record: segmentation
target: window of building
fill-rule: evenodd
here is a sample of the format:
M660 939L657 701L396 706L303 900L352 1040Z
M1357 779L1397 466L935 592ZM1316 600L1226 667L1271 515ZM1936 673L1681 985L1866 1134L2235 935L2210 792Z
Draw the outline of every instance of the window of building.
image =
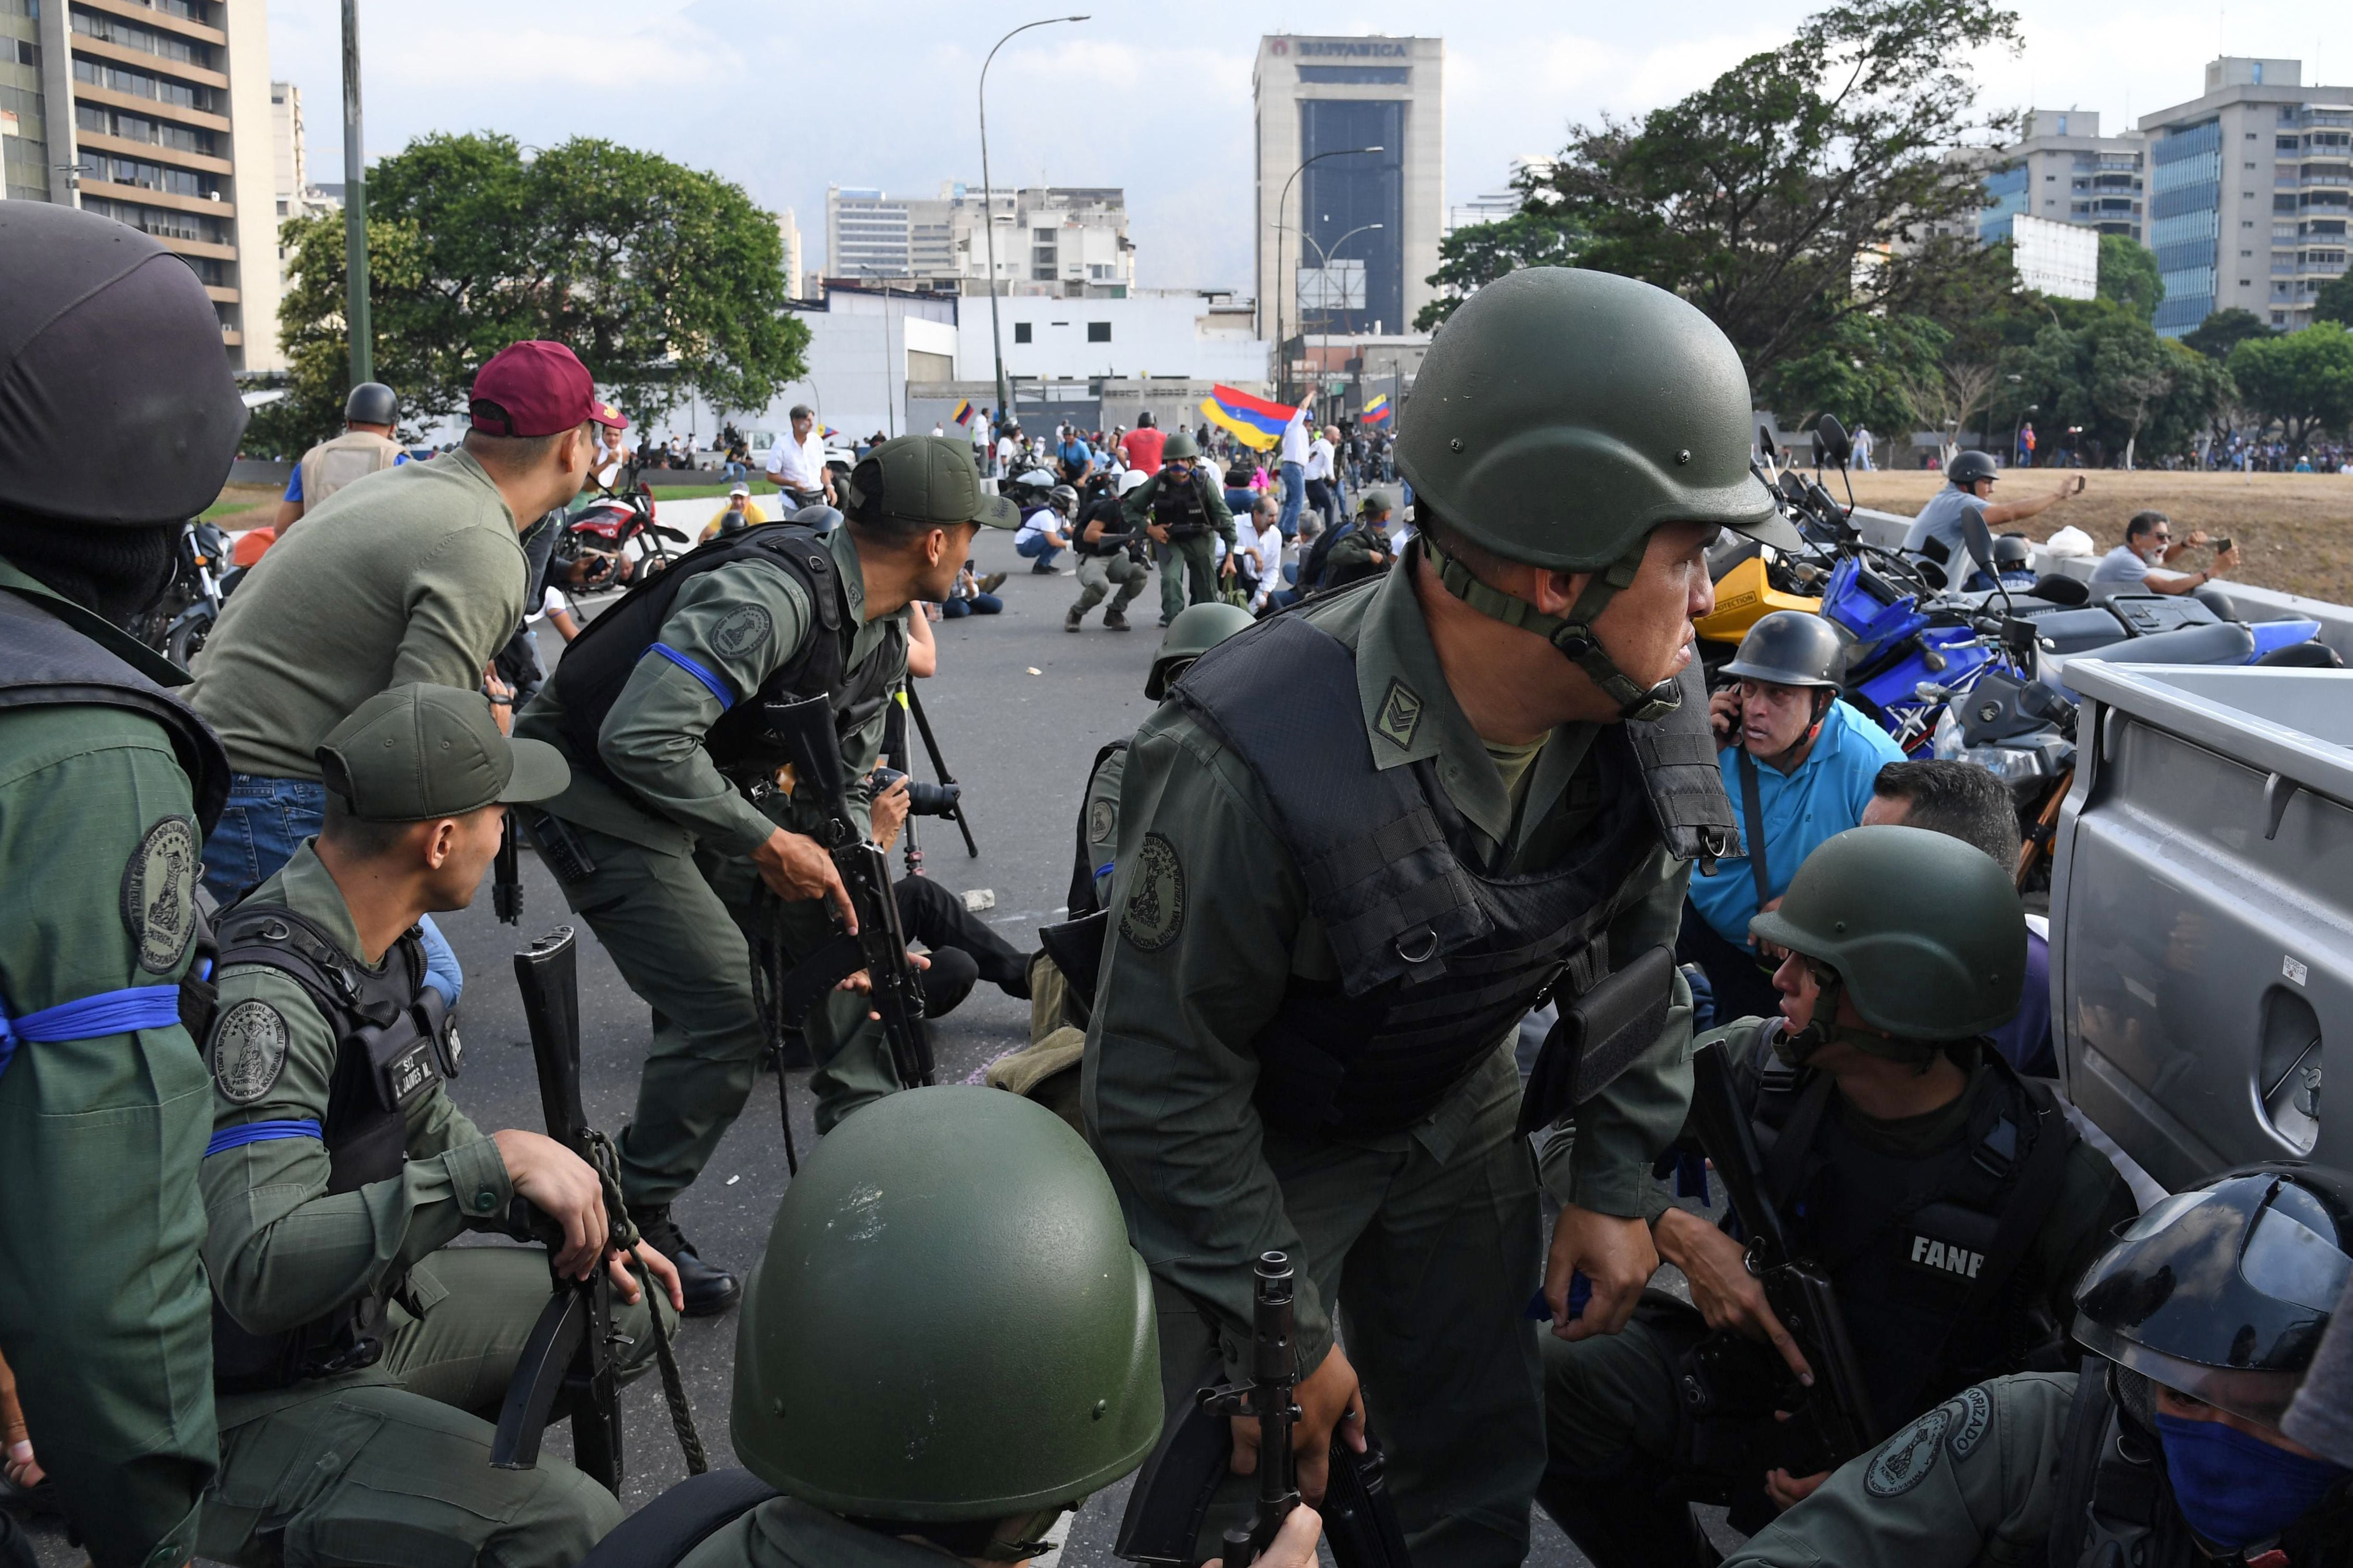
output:
M37 68L41 65L41 48L37 43L23 39L15 39L14 44L15 59L18 65Z
M1041 243L1051 243L1058 237L1059 230L1054 227L1033 227L1033 240Z
M1033 247L1032 267L1050 268L1055 265L1057 258L1057 250L1052 245Z
M1015 343L1024 344L1032 342L1032 323L1026 321L1017 321L1013 327Z
M1347 85L1410 85L1412 68L1405 67L1344 66L1302 66L1298 67L1299 79L1302 83Z
M1087 342L1110 342L1112 339L1112 323L1108 321L1089 321L1087 325Z

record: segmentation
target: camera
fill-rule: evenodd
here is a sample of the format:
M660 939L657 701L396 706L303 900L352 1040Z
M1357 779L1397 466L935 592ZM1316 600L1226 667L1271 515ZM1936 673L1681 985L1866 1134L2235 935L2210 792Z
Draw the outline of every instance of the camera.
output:
M917 781L901 771L885 766L876 768L871 775L872 792L878 795L902 778L907 781L910 815L951 818L955 816L961 793L961 784L929 784Z

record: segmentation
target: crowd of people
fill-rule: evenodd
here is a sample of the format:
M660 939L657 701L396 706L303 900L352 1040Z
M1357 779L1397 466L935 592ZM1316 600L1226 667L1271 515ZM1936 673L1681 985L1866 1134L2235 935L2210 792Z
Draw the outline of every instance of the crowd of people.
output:
M246 419L203 288L162 246L77 209L0 213L0 384L40 389L0 406L0 851L15 898L0 933L0 1336L8 1478L58 1507L98 1568L578 1563L624 1523L617 1498L565 1459L491 1466L491 1425L554 1281L611 1275L613 1378L658 1362L676 1318L740 1310L731 1437L754 1484L704 1476L655 1501L632 1540L646 1567L1032 1561L1064 1512L1139 1468L1210 1383L1247 1383L1285 1350L1299 1507L1261 1512L1258 1422L1235 1418L1205 1490L1160 1465L1140 1485L1186 1487L1193 1560L1308 1568L1335 1465L1383 1450L1386 1506L1423 1568L1517 1563L1540 1505L1600 1568L1715 1563L1693 1504L1728 1504L1739 1564L2340 1567L2353 1548L2352 1176L2292 1163L2216 1174L2145 1211L2056 1096L2002 786L1963 763L1908 763L1837 698L1836 642L1812 616L1767 616L1711 698L1689 647L1719 535L1797 543L1748 465L1750 389L1731 342L1672 294L1598 271L1530 268L1478 291L1431 349L1394 449L1395 499L1301 408L1267 472L1187 430L1014 448L993 488L962 434L877 439L834 471L803 409L769 466L783 519L760 521L747 481L701 544L661 569L559 550L571 506L628 425L563 344L516 342L480 366L456 448L406 464L350 440L306 474L300 519L231 596L190 679L121 629L159 590L179 525L217 494ZM1077 554L1082 602L1121 620L1156 562L1166 625L1142 726L1103 746L1082 785L1067 910L1021 952L914 877L892 889L935 1016L982 978L1032 1002L1032 1040L973 1087L918 1087L854 973L798 1022L818 1131L755 1262L703 1257L679 1215L779 1041L776 979L827 963L859 924L838 837L888 851L913 802L885 758L910 684L938 668L926 605L988 614L973 545L988 529L1043 572ZM530 1129L482 1130L460 1107L462 971L430 917L470 903L507 837L534 851L653 1021L632 1114L599 1162ZM1751 1189L1844 1315L1793 1314L1746 1236L1671 1195L1731 1159L1710 1083L1763 1155ZM552 587L620 586L525 694L500 662ZM771 726L779 711L822 714L849 795L839 802ZM1291 1284L1289 1337L1250 1347L1272 1257ZM1523 1062L1522 1019L1549 1006L1563 1020ZM59 470L63 437L109 460Z

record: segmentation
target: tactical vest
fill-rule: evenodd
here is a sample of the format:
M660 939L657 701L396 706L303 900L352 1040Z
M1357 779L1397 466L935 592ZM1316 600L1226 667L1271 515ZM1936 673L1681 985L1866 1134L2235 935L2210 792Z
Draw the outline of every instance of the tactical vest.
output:
M1340 964L1336 984L1292 979L1278 1014L1257 1037L1259 1109L1270 1121L1293 1130L1349 1134L1397 1131L1422 1120L1490 1055L1514 1022L1564 983L1579 994L1610 972L1607 925L1639 893L1638 876L1662 841L1677 858L1736 853L1734 816L1720 782L1695 669L1686 674L1684 704L1659 723L1604 726L1590 753L1603 771L1601 816L1558 864L1523 876L1483 873L1474 832L1450 802L1431 760L1386 770L1377 767L1363 719L1354 651L1304 618L1285 615L1260 624L1203 654L1171 692L1252 771L1272 803L1278 829Z
M301 987L325 1019L337 1042L326 1114L319 1131L330 1160L329 1195L344 1194L401 1175L406 1154L407 1110L460 1068L461 1047L437 990L426 986L423 948L415 927L397 942L375 972L350 956L313 922L286 908L248 902L232 908L218 922L222 965L264 964L282 972ZM258 1392L364 1369L381 1358L385 1305L406 1288L405 1271L393 1271L360 1296L297 1328L264 1334L245 1330L215 1298L213 1329L216 1390L223 1394Z
M1085 537L1088 527L1099 519L1105 536L1122 535L1129 531L1119 500L1109 495L1103 495L1082 508L1071 533L1072 550L1081 557L1109 557L1124 553L1127 548L1125 544L1089 543Z
M371 432L352 430L311 447L300 460L299 469L306 514L338 490L362 478L395 466L403 449L395 441Z
M1171 542L1200 537L1210 531L1207 505L1202 494L1204 477L1198 468L1183 483L1172 482L1165 468L1159 476L1153 500L1153 521L1167 531Z
M838 734L846 739L861 730L888 701L892 674L901 667L892 639L904 640L904 627L896 627L844 681L848 645L856 629L848 626L847 602L837 569L822 535L789 523L761 524L704 543L657 575L642 580L587 626L567 648L551 684L563 709L561 731L574 766L586 770L633 802L638 798L602 761L597 732L638 662L656 643L681 586L697 575L746 560L765 560L776 565L804 587L818 624L815 632L752 693L740 694L703 739L711 758L723 772L748 768L769 771L789 760L765 735L761 707L769 701L826 693L832 702Z

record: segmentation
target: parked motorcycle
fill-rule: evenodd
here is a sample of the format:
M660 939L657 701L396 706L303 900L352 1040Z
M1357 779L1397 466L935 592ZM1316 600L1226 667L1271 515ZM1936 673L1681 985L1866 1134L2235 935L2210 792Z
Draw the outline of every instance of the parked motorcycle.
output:
M624 469L616 465L594 477L601 497L566 519L556 546L557 558L568 564L588 559L593 567L580 585L591 588L607 585L618 576L628 545L637 542L642 569L650 574L664 570L691 542L685 533L657 521L657 502L633 466Z
M226 531L209 521L193 520L184 524L174 546L174 570L171 582L137 627L139 639L184 668L188 667L207 638L227 595L246 569L232 564L232 544Z

